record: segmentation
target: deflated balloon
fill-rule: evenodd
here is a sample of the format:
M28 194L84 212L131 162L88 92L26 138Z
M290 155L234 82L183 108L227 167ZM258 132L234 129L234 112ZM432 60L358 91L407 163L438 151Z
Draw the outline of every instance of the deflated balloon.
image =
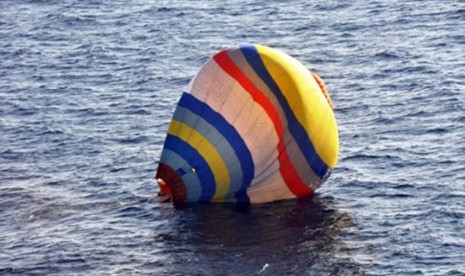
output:
M239 47L222 50L206 62L191 81L179 100L169 127L156 175L161 188L161 196L169 196L173 203L196 202L225 202L260 203L309 195L325 181L336 165L338 152L338 132L331 101L322 80L295 59L278 50L260 45L243 45Z

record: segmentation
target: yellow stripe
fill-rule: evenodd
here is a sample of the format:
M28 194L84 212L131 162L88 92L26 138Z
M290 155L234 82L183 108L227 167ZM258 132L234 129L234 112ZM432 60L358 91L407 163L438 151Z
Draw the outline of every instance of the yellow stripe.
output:
M261 57L265 66L286 99L294 113L297 119L304 127L316 151L320 157L330 168L334 169L337 162L338 148L338 132L334 114L318 85L308 69L295 59L284 53L261 45L256 45L257 50Z
M197 150L199 153L205 160L209 166L215 178L216 189L215 194L212 199L212 201L220 201L228 193L230 186L230 179L228 169L223 159L212 143L207 139L194 129L187 125L177 120L172 120L169 127L168 133L181 139Z

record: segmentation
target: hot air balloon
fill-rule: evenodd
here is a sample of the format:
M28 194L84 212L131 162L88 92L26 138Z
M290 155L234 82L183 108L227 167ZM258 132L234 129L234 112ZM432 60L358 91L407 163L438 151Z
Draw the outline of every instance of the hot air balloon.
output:
M328 177L336 166L338 151L338 130L330 99L323 81L298 61L281 51L265 46L249 44L223 50L217 53L204 64L182 94L171 120L155 177L160 185L160 195L176 204L191 202L215 202L260 203L311 195Z

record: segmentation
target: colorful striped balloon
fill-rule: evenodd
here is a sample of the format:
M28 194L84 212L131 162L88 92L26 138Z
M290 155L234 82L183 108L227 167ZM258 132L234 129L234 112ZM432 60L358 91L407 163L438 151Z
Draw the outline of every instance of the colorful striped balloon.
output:
M169 127L156 177L163 186L161 194L170 197L173 203L196 202L225 202L260 203L309 195L325 181L336 165L338 152L338 132L332 105L322 80L295 59L280 51L261 45L241 45L240 47L222 50L207 61L190 83L180 99Z

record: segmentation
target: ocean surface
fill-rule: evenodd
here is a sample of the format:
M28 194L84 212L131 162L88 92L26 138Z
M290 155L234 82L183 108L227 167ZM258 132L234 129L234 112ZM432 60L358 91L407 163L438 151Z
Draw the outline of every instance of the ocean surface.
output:
M213 1L1 0L0 5L0 275L413 275L465 275L465 1L394 1L390 0L348 1L244 1ZM179 208L157 202L154 197L158 190L153 179L172 112L185 86L204 62L217 51L241 43L260 43L283 50L317 72L326 82L334 103L340 134L340 154L337 169L313 198L242 207L217 204L194 204Z

